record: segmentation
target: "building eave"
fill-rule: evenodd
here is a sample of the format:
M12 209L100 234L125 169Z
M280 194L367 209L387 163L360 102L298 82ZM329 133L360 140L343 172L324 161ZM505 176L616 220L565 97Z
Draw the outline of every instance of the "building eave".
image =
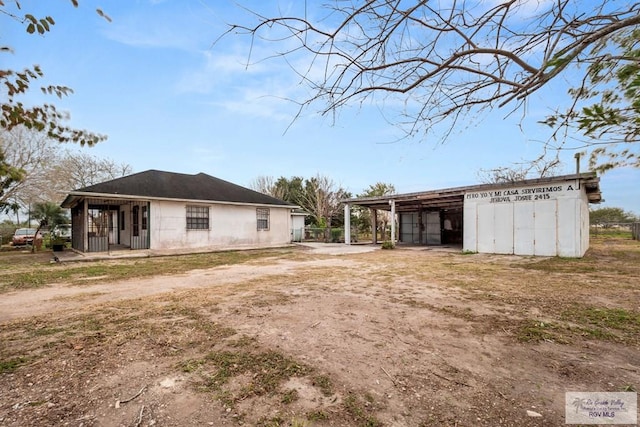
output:
M129 201L161 201L200 204L212 204L225 205L244 206L267 207L273 207L291 209L295 209L299 206L288 204L269 204L259 203L237 202L209 200L172 198L151 197L121 194L100 193L88 192L70 192L60 206L64 208L71 208L77 205L82 199L103 199Z

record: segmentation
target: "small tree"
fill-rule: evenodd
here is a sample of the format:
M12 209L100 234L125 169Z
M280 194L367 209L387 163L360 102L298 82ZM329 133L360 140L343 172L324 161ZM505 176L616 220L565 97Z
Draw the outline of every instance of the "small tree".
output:
M67 223L68 219L61 207L54 203L49 202L35 204L32 213L32 218L38 222L38 227L35 234L37 236L41 229L47 227L53 228L55 226ZM35 252L35 237L34 239L34 244L32 247L32 252Z
M386 233L387 227L391 220L390 212L384 211L378 214L376 224L371 224L372 220L369 209L358 209L360 218L361 225L364 227L371 225L373 229L373 233L377 233L377 228L381 229L383 241L386 237ZM357 196L359 197L378 197L396 194L396 190L393 184L378 182L375 184L371 185L362 193Z

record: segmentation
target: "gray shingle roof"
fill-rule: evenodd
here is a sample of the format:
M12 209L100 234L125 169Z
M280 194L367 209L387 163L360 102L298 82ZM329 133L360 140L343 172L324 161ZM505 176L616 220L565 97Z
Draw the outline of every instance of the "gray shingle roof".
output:
M295 206L295 205L212 176L202 173L192 175L154 170L149 170L82 188L71 192L71 195L79 193L89 193L134 196L145 198L158 198L211 201L268 205Z

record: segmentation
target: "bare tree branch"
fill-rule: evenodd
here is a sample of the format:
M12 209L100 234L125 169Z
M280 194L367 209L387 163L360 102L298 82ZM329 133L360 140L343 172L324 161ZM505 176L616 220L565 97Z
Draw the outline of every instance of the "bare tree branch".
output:
M301 110L318 104L321 114L333 114L345 105L385 99L398 106L401 118L395 121L411 136L429 133L439 122L449 127L440 136L443 141L463 118L488 109L508 107L513 111L523 107L530 96L564 73L576 71L580 75L588 74L588 65L610 60L606 54L621 61L638 60L615 51L595 53L603 42L616 34L640 27L640 2L582 2L571 0L537 2L522 0L502 0L496 3L477 0L456 0L449 2L382 0L332 0L321 7L327 13L314 15L312 20L306 14L268 17L253 13L253 24L232 24L226 34L249 35L251 43L247 65L252 62L256 46L273 44L282 50L258 60L283 58L313 92L307 98L297 101Z

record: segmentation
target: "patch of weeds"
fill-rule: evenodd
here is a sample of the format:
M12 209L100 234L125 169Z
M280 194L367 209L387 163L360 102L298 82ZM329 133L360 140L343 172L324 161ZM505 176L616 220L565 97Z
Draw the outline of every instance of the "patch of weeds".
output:
M187 360L182 362L178 365L182 372L187 373L192 373L196 371L204 364L204 360Z
M320 421L327 420L329 417L326 412L325 412L321 410L317 410L315 411L311 411L306 414L306 418L310 421Z
M202 322L195 322L199 329L207 333L210 338L221 339L229 337L235 335L236 331L232 328L215 323L217 322L201 321Z
M372 415L367 413L366 409L364 405L353 393L349 393L343 401L343 405L345 409L353 418L360 426L373 427L379 427L383 424Z
M370 404L371 404L375 403L375 398L368 392L364 394L364 400Z
M172 302L163 306L160 314L165 320L175 322L177 317L181 317L186 319L179 319L183 322L188 323L196 330L206 333L209 338L219 340L235 335L236 331L231 328L210 320L210 318L198 311L198 307L189 306L188 303ZM156 315L155 312L150 315Z
M393 242L389 240L386 240L382 243L381 248L385 250L390 250L395 248L395 246Z
M460 253L463 255L472 255L477 254L477 251L465 250L464 250Z
M576 306L563 312L564 317L579 323L584 323L621 330L636 330L640 329L640 313L619 308L605 308Z
M15 371L19 366L23 365L27 362L28 358L20 356L22 357L18 357L6 360L0 360L0 374L7 373L11 373Z
M235 340L233 340L228 344L232 347L238 348L242 348L256 345L257 339L254 337L250 337L246 335L242 335L241 337Z
M255 307L269 307L275 305L283 305L291 302L292 297L283 293L279 292L263 292L260 296L252 299L251 304Z
M3 278L4 283L0 286L0 292L7 292L14 290L34 289L46 286L48 282L43 275L38 272L29 272L25 273L18 273L7 275Z
M329 377L325 375L317 375L312 378L312 385L319 388L323 395L327 396L331 396L333 393L333 385Z
M225 407L229 408L233 408L235 403L235 401L234 397L230 391L224 390L220 390L217 394L217 398L222 402Z
M390 298L391 301L401 303L413 308L433 308L430 305L420 301L418 301L413 298L409 297L406 297L401 299L397 298Z
M640 334L640 313L620 308L613 308L576 305L562 312L562 319L578 324L581 332L590 337L601 340L632 339L637 339L638 334ZM620 337L610 331L615 330L621 332L624 336Z
M519 264L518 267L521 268L531 270L541 271L549 273L584 273L601 271L602 266L592 262L585 258L573 258L553 257L525 264Z
M288 421L279 416L276 416L271 418L262 418L256 422L256 426L261 427L307 427L308 425L306 421L295 418Z
M86 329L96 331L103 329L103 325L102 324L98 319L89 317L91 318L88 318L84 319L83 324L83 329Z
M35 337L52 335L65 331L64 330L63 328L55 327L41 327L43 328L39 328L31 330L29 332L32 337Z
M599 328L591 328L579 327L578 330L582 336L586 336L594 339L606 341L615 341L618 337L612 333Z
M274 351L268 351L260 353L221 351L212 353L206 356L205 361L214 365L216 370L213 374L209 375L206 381L206 387L211 390L221 391L223 386L232 378L244 374L249 374L250 380L239 392L235 399L240 400L252 396L258 396L275 393L282 382L292 377L298 377L306 375L311 372L311 368Z
M290 404L299 399L299 395L297 390L295 389L290 389L286 391L282 395L281 399L281 403L286 404Z
M519 325L516 336L518 341L523 342L538 342L547 341L563 343L568 342L558 332L559 327L554 323L528 319L523 321L521 325Z
M256 423L256 427L283 427L287 424L283 418L279 416L275 416L275 417L268 418L264 417L259 419Z

